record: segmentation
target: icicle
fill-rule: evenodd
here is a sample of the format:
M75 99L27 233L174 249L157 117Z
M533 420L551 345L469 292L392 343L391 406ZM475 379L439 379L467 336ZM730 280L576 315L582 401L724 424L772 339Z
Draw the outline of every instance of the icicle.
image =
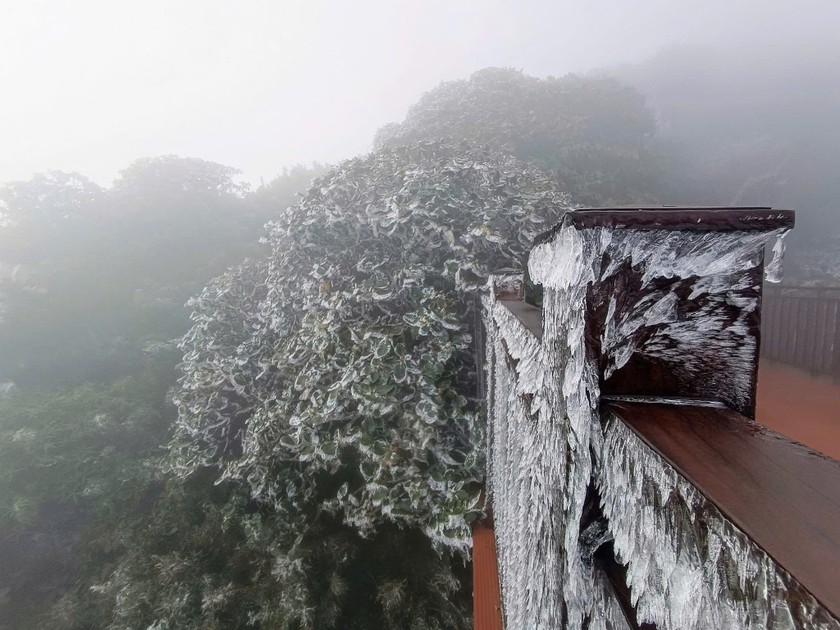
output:
M567 224L531 251L528 269L532 279L544 287L543 336L539 341L494 294L484 297L487 337L489 466L488 481L493 502L505 623L510 628L581 628L588 618L591 628L621 628L617 606L592 559L593 550L612 534L623 561L629 563L628 579L640 601L640 618L662 620L662 628L695 628L711 606L727 604L694 597L704 576L702 566L687 563L680 550L687 544L682 537L653 536L651 528L667 522L667 509L656 515L654 505L664 505L676 482L672 469L660 473L669 479L649 487L663 495L656 502L640 495L642 481L633 463L641 451L624 452L621 439L606 442L597 408L600 394L599 378L607 377L637 354L665 362L681 382L691 383L693 396L742 404L751 395L755 339L748 320L758 304L750 281L766 242L782 232L690 232L597 228L582 230ZM588 296L623 272L629 262L643 286L620 301L606 294L600 341L604 375L589 353L585 334ZM580 530L587 487L594 476L599 482L611 532L587 531L582 544ZM714 563L716 555L709 551L703 562ZM723 546L731 541L714 539L709 544ZM686 299L693 308L680 309ZM704 627L734 627L712 623ZM730 306L740 313L733 319Z
M773 255L770 263L766 265L764 273L765 279L771 283L780 283L783 278L783 259L785 251L785 237L789 231L784 231L777 237L772 249Z
M653 622L660 628L687 630L761 628L816 628L837 630L840 626L815 599L784 571L757 545L734 525L695 488L619 420L612 416L608 420L603 453L603 465L598 479L604 513L608 518L619 560L628 564L628 583L636 601L640 622ZM702 526L698 527L695 515L701 515Z

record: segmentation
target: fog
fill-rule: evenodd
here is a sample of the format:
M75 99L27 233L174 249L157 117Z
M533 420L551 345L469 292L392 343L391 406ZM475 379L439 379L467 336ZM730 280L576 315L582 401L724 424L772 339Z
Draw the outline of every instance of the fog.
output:
M536 237L574 208L631 204L765 206L797 210L781 285L758 292L758 250L735 248L740 271L709 263L709 277L681 277L662 262L646 293L636 286L636 256L613 260L597 312L614 338L632 331L652 346L695 318L702 335L673 336L740 354L738 379L751 383L757 306L764 335L756 420L831 457L840 453L836 416L840 401L840 2L755 0L427 1L77 2L18 0L0 11L0 628L173 628L188 630L235 628L472 628L472 527L492 517L486 498L488 435L482 364L487 336L479 314L491 274L522 272ZM593 355L602 351L587 322L586 335L559 335L581 346L573 362L582 381L597 381ZM521 393L507 401L529 423L561 408L554 397ZM585 564L612 545L606 522L567 530L597 542ZM681 380L654 362L639 372L666 383ZM637 358L641 342L614 339L617 356ZM503 343L490 352L515 367L521 354ZM601 512L586 490L586 519ZM770 588L760 610L778 611ZM682 346L665 344L666 356L683 357ZM804 416L823 423L814 433Z
M297 1L243 3L204 1L126 3L45 1L5 3L0 24L0 181L27 179L34 173L54 169L80 172L102 185L109 185L117 172L138 157L165 154L194 156L238 167L252 184L275 177L284 166L316 160L331 163L368 150L375 130L386 122L401 120L411 102L443 80L462 78L485 66L515 67L539 78L641 61L672 43L700 44L719 48L734 58L760 50L782 50L796 57L797 51L833 41L840 26L840 5L831 0L792 2L757 0L696 2L599 0L585 3L526 1L337 2ZM719 60L722 71L730 64L726 55Z

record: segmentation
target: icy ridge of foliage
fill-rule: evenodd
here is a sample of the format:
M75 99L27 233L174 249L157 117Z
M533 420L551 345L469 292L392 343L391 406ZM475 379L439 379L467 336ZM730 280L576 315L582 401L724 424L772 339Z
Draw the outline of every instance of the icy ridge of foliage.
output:
M654 202L660 188L658 159L646 148L656 129L654 111L646 106L644 97L635 89L612 78L574 75L540 78L528 76L515 69L490 67L475 72L467 79L446 82L426 93L408 112L403 122L389 124L379 130L374 140L374 147L393 146L440 138L472 141L495 148L554 171L576 202L585 205Z
M657 627L687 630L714 628L725 630L746 628L782 630L797 628L840 628L840 624L804 589L760 548L720 513L718 509L619 420L608 417L599 483L604 512L609 520L619 561L629 563L628 581L640 620L655 623Z
M218 466L221 479L246 480L257 503L270 506L292 535L303 530L314 514L328 511L365 536L387 521L422 529L438 546L469 548L469 521L480 514L478 491L484 470L482 425L479 420L470 313L475 307L469 293L483 285L492 269L521 267L534 236L560 217L569 201L549 176L517 159L465 144L419 143L415 146L386 149L345 162L313 184L301 201L270 226L266 240L272 251L267 260L248 264L217 279L194 302L193 326L182 342L185 372L176 401L179 407L174 468L185 475L203 466Z
M612 78L569 75L542 79L526 75L512 68L489 67L473 73L468 79L445 82L427 93L410 108L404 122L388 124L378 131L373 144L377 147L411 143L428 138L458 138L486 144L529 159L537 159L549 167L580 146L606 146L638 149L641 139L655 131L655 119L652 110L646 107L644 97L633 88Z
M702 394L740 404L750 395L755 344L746 321L757 305L757 288L749 286L750 270L761 264L763 245L783 232L684 232L601 228L579 229L567 222L549 240L533 248L529 260L530 277L544 288L543 335L541 344L503 304L491 298L484 300L488 332L489 408L489 482L494 506L505 617L508 627L575 628L606 618L607 601L591 584L599 578L578 536L588 482L602 474L603 434L597 408L600 393L598 366L590 357L584 333L590 291L606 285L628 265L642 277L642 289L634 295L637 302L618 304L613 293L601 326L600 352L607 358L604 369L607 375L622 367L635 352L668 360L687 382L713 357L728 376L745 372L746 376L710 384ZM698 308L679 310L677 290ZM724 318L719 310L738 310L733 322Z

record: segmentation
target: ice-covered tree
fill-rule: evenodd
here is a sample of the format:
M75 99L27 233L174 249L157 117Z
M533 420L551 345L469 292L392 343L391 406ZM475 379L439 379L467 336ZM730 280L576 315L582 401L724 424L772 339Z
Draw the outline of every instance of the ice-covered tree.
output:
M556 172L575 202L586 204L607 204L651 201L658 191L658 162L647 146L656 129L653 111L646 106L644 96L633 88L613 78L571 75L540 79L509 68L486 68L473 74L469 79L445 82L427 93L411 107L403 123L386 125L376 134L375 147L392 146L434 139L467 140L484 144L513 154Z
M218 278L194 302L193 327L183 342L185 372L177 398L180 411L173 464L183 475L203 466L218 467L220 479L247 481L255 501L292 532L302 532L321 516L336 517L366 537L388 523L420 529L440 547L466 548L469 521L479 515L478 490L483 474L477 381L473 343L473 291L482 285L490 271L504 267L520 267L534 235L556 220L569 203L551 176L515 158L468 145L423 142L384 150L343 163L315 183L300 202L270 226L267 238L272 250L268 259L247 264Z

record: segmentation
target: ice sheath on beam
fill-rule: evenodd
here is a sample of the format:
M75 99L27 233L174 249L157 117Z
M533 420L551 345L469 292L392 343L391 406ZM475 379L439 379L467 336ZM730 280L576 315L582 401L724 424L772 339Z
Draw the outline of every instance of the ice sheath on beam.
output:
M558 226L538 239L527 264L531 279L543 288L542 336L534 335L491 288L484 300L487 336L488 482L495 520L504 616L508 628L628 628L628 623L593 559L594 547L613 536L620 560L627 565L639 622L654 622L660 628L708 628L705 605L727 607L737 585L755 578L750 566L776 567L750 540L721 538L719 542L749 556L750 562L730 564L726 581L711 584L697 595L707 599L678 613L689 584L680 578L716 556L708 549L694 556L671 553L682 533L666 531L668 507L655 519L633 476L655 468L641 465L655 456L623 439L617 429L605 434L606 419L599 414L600 396L673 396L715 400L750 418L754 417L760 301L765 246L782 238L793 225L793 213L760 208L672 210L650 209L571 212ZM809 618L780 610L778 589L743 612L736 607L721 627L786 628L787 620ZM584 505L589 487L597 488L611 529L592 542L584 517ZM664 498L680 490L670 476L655 480ZM779 262L774 258L767 271L777 279ZM783 247L776 245L772 250L777 258ZM646 544L629 543L644 537ZM497 280L507 287L510 278Z

